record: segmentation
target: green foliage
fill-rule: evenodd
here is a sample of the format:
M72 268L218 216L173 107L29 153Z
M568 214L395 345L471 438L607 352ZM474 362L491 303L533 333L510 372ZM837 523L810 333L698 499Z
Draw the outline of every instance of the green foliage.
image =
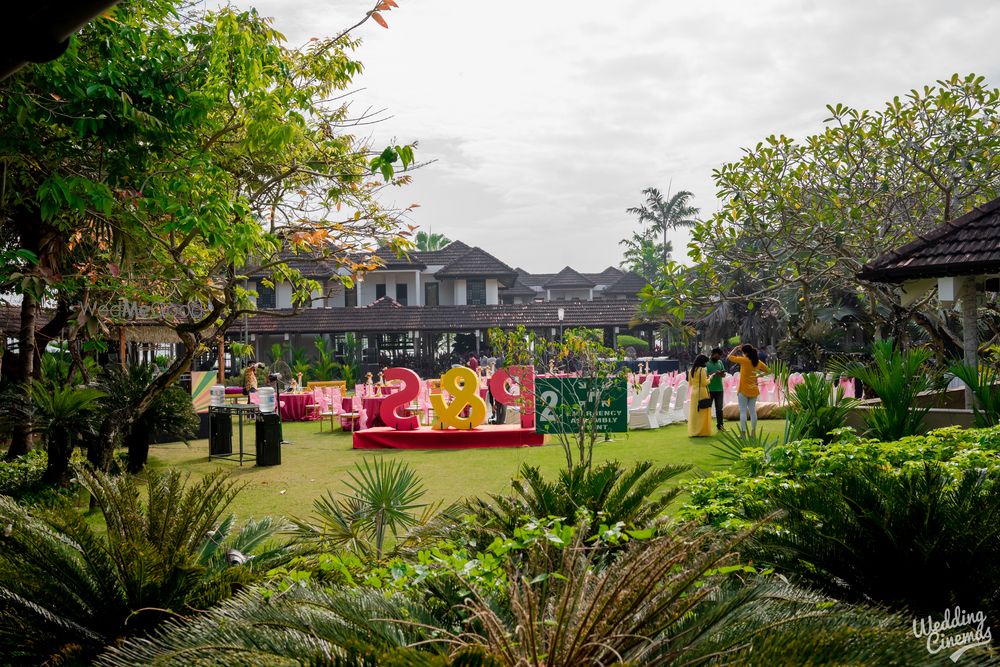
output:
M589 468L579 467L561 470L554 481L545 481L539 468L526 464L522 465L519 478L512 481L512 493L508 495L491 495L488 500L474 500L472 506L478 518L479 527L509 535L528 517L559 517L568 522L575 522L582 517L588 519L590 528L597 530L601 524L630 529L640 529L649 527L681 491L677 488L659 491L671 479L689 470L691 466L673 465L656 467L649 461L639 462L627 469L616 461L608 461Z
M280 361L286 361L286 355L291 353L291 346L290 341L286 343L273 343L270 348L270 356L272 365Z
M669 263L669 275L660 274L648 295L650 317L688 322L728 301L741 306L754 302L771 312L803 350L826 344L821 331L846 332L838 318L825 321L821 311L835 304L855 309L850 326L860 326L869 338L886 331L902 342L918 327L934 344L936 356L942 360L955 352L954 323L935 301L920 300L902 309L892 286L859 282L855 275L865 262L901 246L936 226L1000 195L1000 137L993 126L1000 109L1000 92L978 75L955 76L893 96L869 110L830 103L823 127L799 140L782 134L763 137L738 151L734 160L713 171L722 207L692 229L689 257L694 266ZM824 354L821 349L810 352L811 361Z
M332 380L337 372L339 365L336 359L335 351L330 347L326 338L318 337L313 341L317 352L317 359L313 365L315 379L322 381Z
M340 378L346 383L346 387L350 390L358 383L361 368L359 358L360 344L356 337L353 333L346 333L345 338L343 360L339 365Z
M727 527L739 527L747 525L744 515L753 507L757 507L776 488L794 488L806 483L820 483L856 465L871 465L893 471L897 474L922 468L925 462L935 462L955 477L968 467L1000 471L1000 428L973 430L951 427L933 431L924 435L907 437L893 442L858 439L849 428L836 433L836 440L827 446L818 440L808 440L762 448L741 448L735 471L726 471L684 483L683 488L690 493L690 500L678 511L681 517Z
M79 475L102 516L107 530L97 530L73 506L47 511L28 509L0 496L0 521L9 532L0 542L0 652L24 662L84 661L122 637L142 635L176 612L185 612L218 602L287 558L287 550L267 542L279 527L271 521L250 522L234 535L234 518L222 516L238 489L216 472L186 487L179 473L149 473L146 479L148 494L129 476L115 478L81 471Z
M949 367L950 372L963 381L972 392L975 399L973 405L975 423L978 428L1000 425L1000 373L995 366L984 364L976 368L960 363L956 363Z
M31 431L41 436L47 449L47 468L43 478L44 483L65 485L69 483L68 474L69 462L75 447L95 432L99 403L106 394L94 388L51 384L44 382L35 382L27 386L28 396L27 413L22 417L28 420Z
M834 438L833 433L844 427L849 414L859 404L857 400L845 397L843 389L825 375L817 373L808 373L803 376L803 382L795 386L793 391L788 394L788 400L790 411L787 416L786 441L813 439L818 439L829 444Z
M632 347L638 352L647 353L649 349L649 343L641 338L629 335L617 335L616 341L619 348L627 348Z
M427 638L430 633L418 627L418 623L432 620L424 610L402 595L385 596L379 591L353 587L323 588L312 586L296 586L282 589L261 588L248 591L195 617L170 621L149 641L131 641L111 650L96 663L107 667L143 664L184 667L194 664L297 665L329 665L333 667L450 667L494 667L499 664L480 651L471 650L449 657L439 653L404 648Z
M452 242L445 235L438 233L431 233L422 231L418 231L415 236L415 242L417 250L424 251L433 251L442 249Z
M734 430L720 432L714 442L709 444L716 450L716 456L728 464L744 470L751 475L759 474L760 470L759 463L769 461L772 450L780 444L779 439L775 436L764 433L763 430L742 432ZM747 452L755 452L759 450L763 454L762 459L758 461L757 457L747 456Z
M10 461L0 461L0 495L19 497L24 493L40 486L47 464L47 453L42 449L33 449L23 456Z
M939 613L952 605L985 612L989 619L1000 613L1000 571L995 567L1000 555L1000 538L995 519L1000 509L1000 469L987 470L968 468L955 474L933 461L924 461L918 467L900 472L885 469L876 462L867 461L841 470L823 480L809 479L799 485L774 488L747 515L753 521L776 512L782 513L774 530L763 530L745 551L748 556L842 600L874 602L918 615Z
M890 441L917 434L925 430L924 419L930 409L929 405L922 407L916 405L918 395L934 388L939 384L928 364L933 354L925 348L913 348L902 352L892 339L873 342L872 348L873 362L866 366L859 363L835 363L830 366L835 375L856 378L874 391L881 402L865 411L864 417L871 435L881 440Z
M693 227L699 210L688 203L693 196L689 191L680 191L666 199L656 187L643 189L642 194L647 198L642 206L628 208L626 212L637 217L641 227L640 232L633 232L632 236L619 242L625 247L622 266L640 275L651 283L655 279L661 265L666 262L672 250L672 245L666 238L667 232L680 228Z
M293 519L298 539L343 548L379 561L385 555L388 541L392 544L393 554L413 548L429 537L435 536L438 529L445 529L449 521L456 517L457 509L452 506L441 511L441 504L428 504L419 502L425 493L421 482L409 466L397 460L380 458L370 461L366 459L350 473L351 481L347 483L349 491L338 498L329 492L315 501L314 522L301 519Z

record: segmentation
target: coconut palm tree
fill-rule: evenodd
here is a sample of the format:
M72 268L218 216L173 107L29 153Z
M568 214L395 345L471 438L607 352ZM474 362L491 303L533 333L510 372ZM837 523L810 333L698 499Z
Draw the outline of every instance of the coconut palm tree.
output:
M655 187L650 187L641 191L646 198L644 204L626 209L627 213L638 217L640 224L644 225L649 224L651 231L662 234L663 240L661 248L664 263L668 259L670 250L667 240L667 232L681 228L692 228L695 224L699 209L689 204L694 195L690 191L682 190L667 198Z
M452 242L443 234L420 231L415 234L415 242L418 251L431 251L440 250Z

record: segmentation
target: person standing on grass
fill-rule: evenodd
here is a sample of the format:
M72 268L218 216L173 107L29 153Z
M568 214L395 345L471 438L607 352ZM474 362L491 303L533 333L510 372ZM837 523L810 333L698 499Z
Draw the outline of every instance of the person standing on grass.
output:
M248 396L253 393L257 392L258 388L257 368L264 368L264 364L259 362L248 365L243 372L243 393Z
M709 387L709 381L706 368L709 358L703 354L699 354L694 361L689 378L689 400L688 433L689 437L700 437L712 435Z
M726 376L725 365L722 361L722 357L723 351L719 348L714 348L711 352L711 356L705 368L709 378L709 384L708 389L715 408L716 422L718 430L724 430L723 410L724 396L723 378Z
M733 349L728 357L729 361L740 365L740 376L738 392L738 398L740 414L740 429L742 436L747 434L747 419L748 413L751 423L751 433L756 434L757 421L756 400L759 395L758 376L766 374L770 369L760 360L756 349L751 344L744 344Z

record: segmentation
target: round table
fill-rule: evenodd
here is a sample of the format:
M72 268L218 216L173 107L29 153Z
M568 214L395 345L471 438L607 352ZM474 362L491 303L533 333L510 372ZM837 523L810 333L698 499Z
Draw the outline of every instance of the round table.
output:
M311 393L282 393L280 396L280 412L282 421L304 421L316 418L314 414L308 414L305 406L315 404L315 396Z

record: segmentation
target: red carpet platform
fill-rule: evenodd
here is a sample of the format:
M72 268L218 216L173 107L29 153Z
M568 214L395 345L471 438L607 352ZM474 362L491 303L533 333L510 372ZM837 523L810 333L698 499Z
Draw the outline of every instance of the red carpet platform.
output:
M545 435L536 433L533 429L524 429L517 425L487 425L471 430L435 430L425 427L411 431L400 431L385 427L377 427L355 432L353 436L353 449L458 449L504 447L538 446L543 444Z

